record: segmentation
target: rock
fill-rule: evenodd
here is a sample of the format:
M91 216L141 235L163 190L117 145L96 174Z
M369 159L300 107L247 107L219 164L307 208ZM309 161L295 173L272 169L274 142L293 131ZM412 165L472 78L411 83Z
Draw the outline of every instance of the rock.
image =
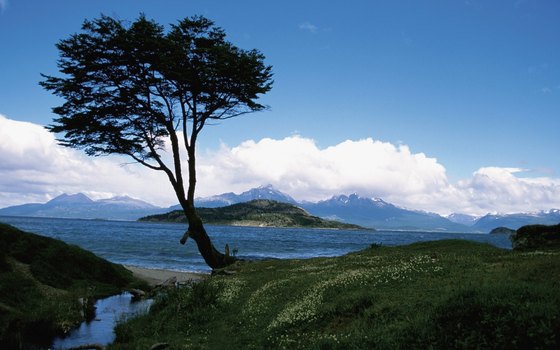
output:
M177 282L177 278L176 276L172 276L163 282L157 285L157 287L169 288L170 287L175 287Z
M137 301L146 297L146 293L142 290L132 288L134 289L129 290L129 291L132 295L132 301Z

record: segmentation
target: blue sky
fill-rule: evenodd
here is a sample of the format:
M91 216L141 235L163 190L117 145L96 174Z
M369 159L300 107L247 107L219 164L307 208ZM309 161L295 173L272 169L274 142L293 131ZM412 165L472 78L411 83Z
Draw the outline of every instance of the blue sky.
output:
M446 181L454 186L461 181L473 181L472 175L482 168L504 168L516 177L551 179L553 193L559 189L560 164L558 160L560 120L560 1L530 0L500 1L225 1L78 1L0 0L0 113L11 120L46 125L54 118L49 109L61 102L39 87L40 73L57 74L55 43L78 31L83 20L96 17L101 13L131 21L141 12L161 23L173 23L183 17L200 14L213 20L227 32L229 40L241 47L260 49L274 69L274 89L262 100L271 107L270 111L239 118L205 130L201 142L201 148L214 153L224 145L233 148L248 140L281 139L299 137L313 140L317 148L324 150L350 140L357 142L368 138L396 146L405 145L413 155L423 154L444 167ZM298 187L284 183L285 190ZM402 204L413 206L413 199Z

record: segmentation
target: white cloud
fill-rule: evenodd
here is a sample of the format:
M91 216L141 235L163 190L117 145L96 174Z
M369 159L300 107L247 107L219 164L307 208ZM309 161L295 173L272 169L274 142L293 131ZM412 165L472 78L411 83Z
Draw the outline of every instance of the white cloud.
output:
M3 12L8 6L8 0L0 0L0 12Z
M405 145L396 146L390 143L367 139L355 141L347 141L321 150L312 139L293 136L280 140L266 139L256 142L251 140L231 148L223 145L220 150L199 157L199 181L202 195L207 195L231 191L240 192L252 187L269 183L300 200L320 200L336 194L357 192L363 196L378 197L404 207L441 213L461 212L480 215L490 212L523 212L556 208L560 207L560 179L548 178L526 178L515 176L523 169L511 168L479 168L472 177L455 184L449 184L444 166L422 153L414 153Z
M318 28L316 25L312 24L309 22L305 22L298 25L299 29L302 30L308 31L313 34L317 33L318 32Z
M516 174L522 173L526 169L513 168L483 167L476 171L471 179L460 181L457 186L459 190L468 195L466 200L474 211L481 213L490 212L501 212L505 213L535 211L556 208L560 208L560 179L547 177L532 178L516 176Z
M0 207L31 202L44 202L64 192L69 193L84 192L93 198L106 197L113 195L128 194L157 203L173 202L173 198L168 186L154 186L150 184L166 181L160 174L136 165L122 165L129 160L116 157L87 157L81 152L59 146L52 134L39 125L12 120L0 115ZM148 184L150 191L144 191Z
M236 147L230 148L223 146L219 152L208 155L203 161L209 168L203 167L198 171L209 177L213 176L211 169L220 168L220 180L233 187L245 188L249 186L265 183L277 184L280 189L289 192L297 198L311 200L323 199L337 193L358 192L364 195L377 196L401 195L405 193L414 194L446 186L445 170L435 159L426 157L423 153L412 154L407 146L398 146L370 139L355 141L347 141L321 150L313 140L293 135L282 140L264 139L258 142L248 140Z
M363 196L378 197L404 207L448 214L452 212L483 214L490 212L522 212L560 208L560 179L551 177L530 178L521 176L524 169L489 167L480 168L469 178L454 184L449 183L444 166L435 159L420 152L413 152L407 145L396 145L371 139L349 140L322 149L311 139L298 136L291 136L280 140L265 138L259 141L249 140L233 147L222 145L218 150L208 150L199 154L197 196L207 196L231 191L239 193L253 187L270 184L300 200L321 200L337 194L358 193ZM64 192L69 193L83 192L95 199L124 194L164 206L174 204L176 200L167 179L162 173L150 170L138 165L121 165L129 159L114 157L86 157L83 153L57 145L53 135L39 125L11 120L0 115L0 207L33 202L44 202Z

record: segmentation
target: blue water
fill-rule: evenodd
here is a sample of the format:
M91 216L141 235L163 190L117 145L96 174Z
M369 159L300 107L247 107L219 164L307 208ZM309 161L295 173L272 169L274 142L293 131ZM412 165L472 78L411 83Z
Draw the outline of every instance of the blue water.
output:
M67 349L87 344L92 344L107 345L111 343L115 340L116 336L114 329L118 322L122 322L131 317L141 314L146 313L153 302L151 299L147 299L135 302L131 302L133 296L129 293L124 293L99 300L95 304L96 311L95 318L89 322L84 322L77 328L71 331L66 337L56 337L52 344L52 349Z
M13 217L0 217L0 222L5 222L25 231L59 239L91 251L107 260L117 263L142 267L197 272L209 272L193 241L188 241L185 246L178 244L186 228L186 224L171 224L117 221L106 221L71 219ZM474 234L470 233L451 233L378 231L332 230L310 229L263 228L220 226L207 226L206 228L214 244L220 251L228 243L231 251L237 249L239 257L252 259L267 258L302 258L336 256L363 249L374 243L390 246L408 244L416 242L456 238L489 243L498 247L511 249L511 244L507 235Z

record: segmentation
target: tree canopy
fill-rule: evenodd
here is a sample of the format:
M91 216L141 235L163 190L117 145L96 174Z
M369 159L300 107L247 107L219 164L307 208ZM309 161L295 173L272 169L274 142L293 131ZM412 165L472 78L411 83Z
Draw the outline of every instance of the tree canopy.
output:
M59 116L47 127L50 131L64 135L58 138L62 145L82 149L89 155L119 154L128 156L144 166L166 173L189 220L191 237L195 237L200 230L192 226L203 226L194 209L194 194L196 181L195 152L197 138L203 127L210 122L228 119L267 108L258 102L258 98L270 90L272 85L272 68L264 63L264 57L258 50L244 50L227 41L225 32L208 19L198 16L182 19L168 29L143 15L129 24L107 16L84 22L81 32L60 41L57 45L60 55L58 67L62 77L44 75L40 85L66 101L52 110ZM180 148L187 150L188 186L184 184ZM167 164L162 156L166 141L170 141L172 161Z

